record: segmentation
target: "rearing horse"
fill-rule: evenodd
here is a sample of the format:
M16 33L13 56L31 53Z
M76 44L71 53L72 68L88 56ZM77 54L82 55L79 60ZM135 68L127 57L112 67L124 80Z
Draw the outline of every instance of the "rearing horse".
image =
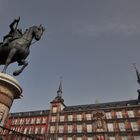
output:
M5 46L0 45L0 65L5 65L3 71L1 72L6 73L7 68L9 64L17 61L18 65L21 66L21 65L23 66L19 69L13 72L13 75L16 76L20 74L28 64L28 62L24 59L26 59L30 52L30 46L31 44L33 39L38 40L36 41L40 40L43 33L45 29L44 28L41 24L40 26L33 26L26 30L24 34L23 33L22 37L11 41L11 42L7 43L9 44Z

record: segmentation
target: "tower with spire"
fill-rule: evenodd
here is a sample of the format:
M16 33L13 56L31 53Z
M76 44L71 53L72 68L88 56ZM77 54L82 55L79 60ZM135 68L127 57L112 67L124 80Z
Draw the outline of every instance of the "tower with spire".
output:
M61 80L59 86L59 87L57 91L57 95L51 103L50 101L51 105L51 108L53 112L59 112L65 107L64 100L62 97L62 92L63 94L62 89L62 85Z
M55 127L55 133L54 131L53 135L49 135L47 136L49 140L50 138L56 140L57 140L59 127L59 122L61 111L66 107L64 103L64 99L62 97L62 92L63 94L62 89L62 85L61 80L59 86L59 87L57 91L57 96L52 100L54 101L50 102L51 104L49 116L49 121L48 132L53 130L51 130L51 128ZM55 126L54 127L54 122L55 122Z

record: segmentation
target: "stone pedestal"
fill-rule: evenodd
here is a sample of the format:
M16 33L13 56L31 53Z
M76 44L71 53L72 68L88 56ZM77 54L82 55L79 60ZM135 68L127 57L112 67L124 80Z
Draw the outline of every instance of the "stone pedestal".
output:
M13 77L9 75L4 73L0 73L0 125L3 126L5 122L5 118L6 119L10 109L14 100L15 99L19 99L22 95L22 89L19 84L17 80Z

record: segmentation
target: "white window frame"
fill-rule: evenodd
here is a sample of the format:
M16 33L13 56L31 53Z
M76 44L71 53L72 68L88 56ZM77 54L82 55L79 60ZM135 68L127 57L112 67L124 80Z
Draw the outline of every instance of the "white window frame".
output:
M129 118L133 118L134 116L134 111L133 110L129 110L127 111Z
M36 124L40 124L41 120L40 116L39 118L38 116L36 119Z
M35 124L35 118L31 118L31 124Z
M108 123L107 126L109 132L113 132L114 130L114 128L113 123Z
M26 126L23 132L25 134L27 134L28 128Z
M87 132L92 132L92 124L87 124Z
M64 127L65 126L61 125L59 127L59 133L63 133L64 131Z
M112 115L111 112L107 112L105 113L106 119L112 119Z
M93 140L93 137L87 137L87 140Z
M57 107L52 107L52 112L55 113L57 112Z
M30 122L30 118L26 118L25 122L26 120L26 124L29 124Z
M135 122L130 122L132 130L134 131L138 131L139 129L138 128L138 124Z
M128 140L128 136L121 136L121 139L124 140Z
M64 116L60 116L60 122L64 122Z
M50 133L54 133L55 131L55 126L51 126L50 129Z
M44 118L43 116L42 121L43 124L47 122L47 118L45 116Z
M77 125L77 132L80 133L82 132L82 125Z
M67 140L72 140L72 137L67 137Z
M125 126L126 125L122 122L121 122L119 123L118 123L120 131L126 131Z
M116 114L117 118L123 118L122 112L121 111L117 111Z
M44 134L45 132L45 127L41 127L41 134Z
M82 115L81 114L77 114L77 121L82 121Z
M77 137L77 140L82 140L82 137Z
M109 140L115 140L115 137L111 136L110 135Z
M91 115L92 114L88 113L86 115L86 120L91 120Z
M51 118L51 122L56 122L56 116L52 116Z
M39 130L39 128L37 127L35 127L35 132L34 130L35 134L38 134Z
M134 136L134 140L140 140L140 136Z
M67 129L68 133L72 133L73 128L72 125L68 125L68 131Z
M68 121L73 121L73 115L68 115Z

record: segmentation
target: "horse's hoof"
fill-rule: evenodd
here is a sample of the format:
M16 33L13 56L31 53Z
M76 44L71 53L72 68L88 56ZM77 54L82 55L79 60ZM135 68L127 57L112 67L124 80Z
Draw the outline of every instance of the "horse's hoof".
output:
M15 71L16 72L13 72L14 77L15 76L19 75L19 72Z

